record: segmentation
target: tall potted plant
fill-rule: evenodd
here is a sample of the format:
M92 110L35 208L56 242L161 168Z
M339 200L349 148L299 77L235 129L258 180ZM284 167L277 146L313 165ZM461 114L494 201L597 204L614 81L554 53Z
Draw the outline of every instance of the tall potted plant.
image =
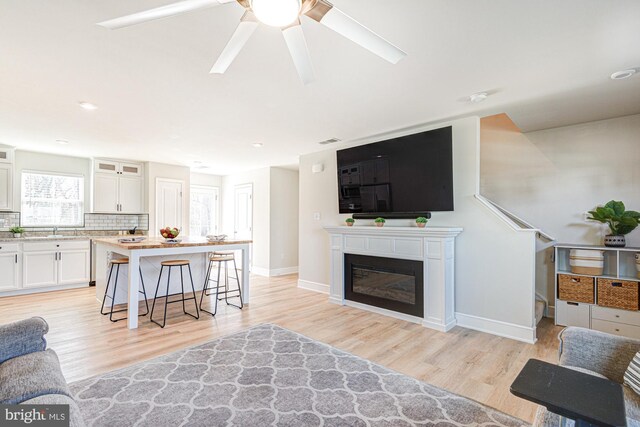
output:
M604 241L605 246L614 247L624 247L626 243L625 235L629 233L638 227L640 220L640 213L632 210L627 211L623 202L611 200L603 206L599 206L594 210L589 212L590 216L587 219L607 224L610 230L610 234L606 235Z

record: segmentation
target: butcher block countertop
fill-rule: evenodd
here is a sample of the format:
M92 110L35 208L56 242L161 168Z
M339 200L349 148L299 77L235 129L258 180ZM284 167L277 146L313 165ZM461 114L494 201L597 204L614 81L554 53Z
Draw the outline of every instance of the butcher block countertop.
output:
M178 237L182 241L179 243L166 243L165 239L157 237L147 237L144 241L136 243L121 243L117 240L122 237L107 238L93 239L95 243L108 245L128 250L155 249L159 248L182 247L211 246L220 246L240 244L249 244L253 242L250 240L227 240L219 242L211 242L203 237Z

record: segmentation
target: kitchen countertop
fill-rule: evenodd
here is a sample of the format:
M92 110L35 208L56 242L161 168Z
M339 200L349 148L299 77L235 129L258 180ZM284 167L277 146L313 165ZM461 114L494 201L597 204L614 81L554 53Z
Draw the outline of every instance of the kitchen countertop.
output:
M92 240L114 238L118 238L129 237L127 236L65 236L57 237L35 236L30 237L23 237L19 238L9 237L0 237L0 242L5 243L12 243L10 242L19 243L25 242L44 241L74 240Z
M93 240L99 244L104 244L128 250L150 249L176 247L214 246L220 246L238 244L249 244L253 242L250 240L227 240L219 242L209 242L205 237L191 237L187 236L182 238L180 243L175 243L169 244L165 242L165 239L156 237L147 237L144 241L135 243L121 243L117 241L120 237L98 238Z

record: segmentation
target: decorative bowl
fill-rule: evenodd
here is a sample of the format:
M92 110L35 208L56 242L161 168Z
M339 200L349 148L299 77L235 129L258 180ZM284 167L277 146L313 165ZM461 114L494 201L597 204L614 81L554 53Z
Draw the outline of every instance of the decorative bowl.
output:
M168 239L176 239L180 233L180 229L179 229L175 227L167 227L160 229L160 234L163 238Z

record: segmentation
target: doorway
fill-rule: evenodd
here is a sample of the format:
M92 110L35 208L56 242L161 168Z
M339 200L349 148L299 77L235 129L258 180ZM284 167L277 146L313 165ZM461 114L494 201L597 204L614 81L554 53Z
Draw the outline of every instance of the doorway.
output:
M234 240L252 240L252 222L253 200L253 188L252 184L243 184L235 186L234 193Z
M159 229L167 226L176 227L183 231L183 195L184 181L164 178L156 178L156 230L153 231L157 234Z

